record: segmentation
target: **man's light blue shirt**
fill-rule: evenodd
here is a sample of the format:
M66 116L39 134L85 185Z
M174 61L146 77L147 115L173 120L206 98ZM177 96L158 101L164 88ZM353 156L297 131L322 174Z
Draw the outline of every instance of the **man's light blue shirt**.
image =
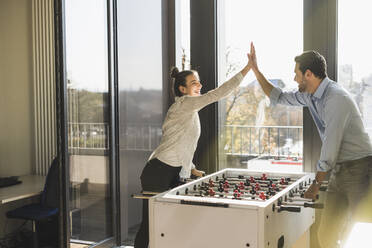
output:
M329 171L333 169L339 170L335 164L347 161L355 160L372 155L372 146L368 135L365 130L360 112L355 102L346 90L340 85L326 77L318 87L314 94L302 93L298 91L290 92L283 92L280 88L274 87L271 93L270 98L272 105L280 104L294 106L304 106L308 107L319 132L322 143L321 153L317 168L318 171Z

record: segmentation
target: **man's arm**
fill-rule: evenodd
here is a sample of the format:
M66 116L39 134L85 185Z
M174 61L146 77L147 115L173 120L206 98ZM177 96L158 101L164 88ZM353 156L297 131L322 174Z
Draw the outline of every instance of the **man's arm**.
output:
M255 75L257 80L262 88L264 92L270 99L272 105L276 105L277 103L285 105L294 106L306 106L306 102L304 98L304 94L297 91L295 92L284 92L279 88L273 86L265 77L261 72L258 67L257 63L256 52L253 43L251 43L251 49L248 55L249 60L248 64L252 69Z
M325 104L325 123L324 138L322 146L321 151L320 157L318 165L318 171L328 171L334 168L337 159L339 155L339 152L344 135L345 129L348 125L350 121L350 116L352 112L351 106L352 102L347 97L341 96L332 96Z
M311 186L305 193L305 198L315 199L317 193L318 193L321 182L324 180L329 171L333 169L336 163L342 141L344 135L345 129L349 123L351 110L350 107L351 102L343 96L334 96L326 102L325 109L325 131L323 145L322 145L320 158L317 167L317 171L315 179L316 183L311 185Z
M248 55L249 60L248 65L250 65L251 68L255 75L257 80L260 84L265 94L269 97L270 97L271 91L272 91L274 87L265 77L259 70L257 62L256 54L254 45L251 42L250 52Z
M238 73L230 79L215 89L211 90L206 93L199 96L187 96L183 99L182 104L183 109L187 111L192 111L199 110L210 104L226 97L234 91L240 84L243 80L246 75L251 69L249 63Z

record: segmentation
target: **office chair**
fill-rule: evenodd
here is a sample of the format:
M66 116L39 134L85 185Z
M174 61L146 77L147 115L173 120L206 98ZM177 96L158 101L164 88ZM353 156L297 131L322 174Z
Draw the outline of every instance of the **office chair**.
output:
M47 219L54 216L58 213L59 203L59 176L58 161L56 157L52 162L51 166L48 171L45 184L41 196L40 203L26 205L24 206L7 212L6 215L9 218L15 219L32 220L32 228L33 248L39 248L38 244L38 240L36 226L37 222Z

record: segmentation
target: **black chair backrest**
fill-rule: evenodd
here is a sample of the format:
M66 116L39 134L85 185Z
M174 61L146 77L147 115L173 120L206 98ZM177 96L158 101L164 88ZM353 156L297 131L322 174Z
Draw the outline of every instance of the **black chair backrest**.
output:
M44 189L41 195L41 205L45 207L55 208L59 208L59 191L59 165L57 157L55 158L54 158L50 167L48 171L45 184Z

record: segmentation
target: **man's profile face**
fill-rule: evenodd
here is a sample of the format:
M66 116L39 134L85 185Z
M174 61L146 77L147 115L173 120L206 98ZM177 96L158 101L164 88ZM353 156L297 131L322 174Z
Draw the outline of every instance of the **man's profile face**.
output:
M304 74L302 74L301 70L300 72L299 65L300 67L299 63L296 63L294 72L295 72L294 82L295 80L298 84L298 90L301 92L306 92L307 86L307 82L306 82Z

